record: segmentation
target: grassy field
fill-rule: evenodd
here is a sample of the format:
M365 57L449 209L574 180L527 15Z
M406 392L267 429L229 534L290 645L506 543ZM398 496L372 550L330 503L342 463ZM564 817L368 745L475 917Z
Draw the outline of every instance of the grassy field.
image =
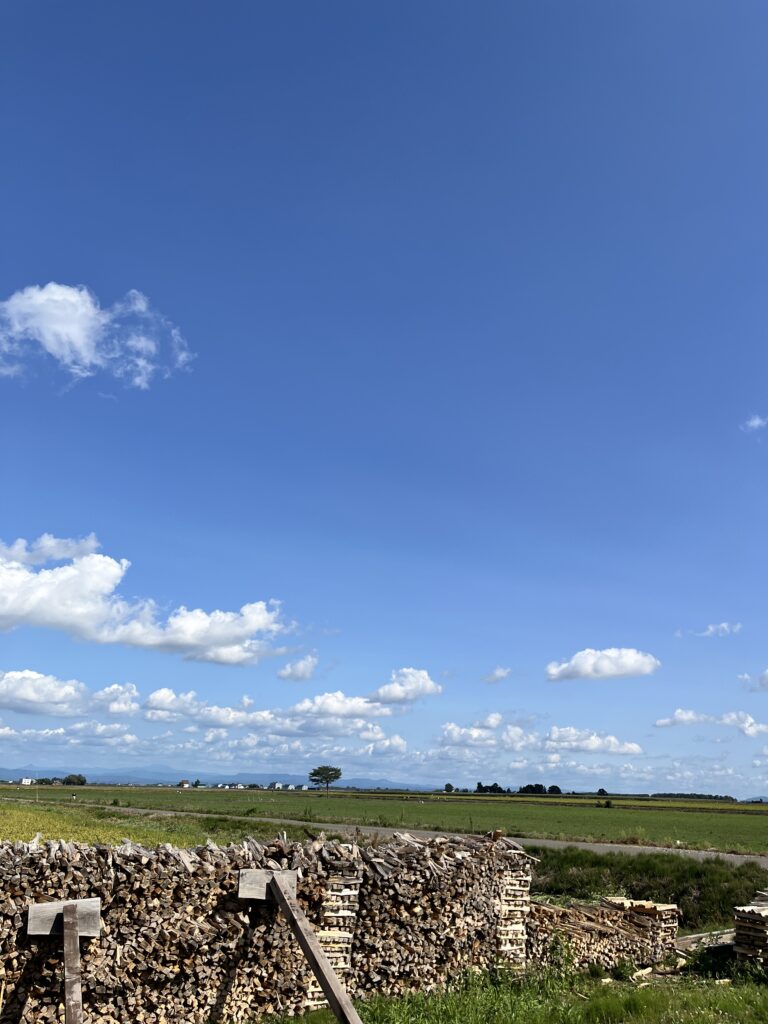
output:
M450 992L413 995L396 1000L380 998L356 1005L364 1024L620 1024L639 1020L646 1024L764 1024L768 1019L768 988L758 981L736 979L733 984L721 985L712 980L695 979L653 984L642 989L630 983L602 984L599 979L578 975L569 978L549 975L517 981L483 978L476 978ZM318 1011L303 1018L304 1024L333 1024L334 1019L328 1011Z
M612 807L597 806L594 798L545 799L509 797L435 796L332 793L328 798L316 792L284 792L221 790L183 790L149 787L88 787L73 789L40 787L40 800L70 803L72 792L77 792L78 801L108 806L116 801L122 806L183 811L187 813L286 818L308 822L324 822L468 832L482 832L501 827L509 834L529 838L546 838L686 847L761 854L768 851L768 806L725 804L716 802L612 800ZM33 793L13 787L0 787L0 796L33 798Z
M0 840L30 840L39 832L43 839L58 839L91 843L118 844L126 838L145 846L154 846L164 842L184 847L204 844L208 838L220 844L238 841L248 835L273 839L279 827L239 822L213 815L169 817L153 817L151 813L129 816L105 809L96 809L83 806L61 806L2 803L0 807ZM303 839L307 838L301 829L286 828L289 837Z

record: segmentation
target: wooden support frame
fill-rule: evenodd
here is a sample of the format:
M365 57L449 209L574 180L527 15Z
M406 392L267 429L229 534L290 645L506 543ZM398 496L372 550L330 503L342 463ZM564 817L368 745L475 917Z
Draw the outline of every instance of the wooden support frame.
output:
M79 941L80 937L96 937L100 931L100 915L101 903L99 898L81 900L63 901L35 904L29 907L27 929L28 935L63 935L65 998L65 1024L82 1024L83 1018L81 973Z
M285 916L336 1018L343 1024L362 1024L349 996L332 967L310 923L296 899L296 872L282 871L259 871L245 870L240 872L239 896L248 899L265 899L271 897ZM255 892L259 895L250 895Z

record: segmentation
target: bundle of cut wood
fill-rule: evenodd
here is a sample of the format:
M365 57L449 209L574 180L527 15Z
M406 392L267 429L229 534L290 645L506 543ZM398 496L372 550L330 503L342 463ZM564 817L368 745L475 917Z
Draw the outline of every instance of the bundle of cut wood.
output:
M501 960L514 967L525 963L525 920L528 909L531 872L530 859L512 840L444 837L427 841L402 833L384 848L361 850L366 875L360 893L358 927L352 953L352 983L355 994L362 997L373 992L395 994L414 989L426 990L441 985L472 967L483 969Z
M734 911L735 923L734 947L738 959L756 959L763 962L768 958L768 893L764 891L758 891L749 905L736 907Z
M640 966L658 963L674 950L679 916L677 905L657 904L614 897L605 899L599 904L576 903L560 906L537 900L532 901L527 933L527 954L529 962L545 965L564 955L578 968L594 963L610 969L623 960Z

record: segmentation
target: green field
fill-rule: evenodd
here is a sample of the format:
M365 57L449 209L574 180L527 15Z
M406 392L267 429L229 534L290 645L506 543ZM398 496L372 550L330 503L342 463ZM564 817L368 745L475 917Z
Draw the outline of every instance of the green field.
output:
M348 826L360 825L467 832L483 832L498 828L513 836L687 847L749 853L768 852L768 805L744 805L699 801L660 801L613 798L611 807L598 807L594 798L540 799L535 798L413 795L331 792L330 797L314 792L197 789L182 790L152 787L87 787L76 788L40 787L39 800L71 803L71 794L76 791L78 801L108 806L116 801L122 806L203 814L291 819L309 823L330 822ZM0 796L34 799L35 793L15 787L1 787Z
M149 813L129 816L105 809L97 809L84 806L52 806L48 804L31 804L1 803L0 808L0 840L31 840L40 832L42 839L59 839L89 843L119 844L126 838L141 845L150 847L163 843L186 847L204 844L208 838L220 844L238 841L248 835L269 839L274 838L279 826L240 822L214 815L158 817ZM290 838L306 839L301 829L286 828Z

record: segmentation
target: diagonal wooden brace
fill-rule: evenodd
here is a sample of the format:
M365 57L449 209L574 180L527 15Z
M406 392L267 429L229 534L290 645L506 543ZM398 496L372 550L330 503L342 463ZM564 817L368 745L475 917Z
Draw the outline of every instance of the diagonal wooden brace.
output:
M333 1012L341 1024L362 1024L349 996L332 967L310 923L296 899L296 871L264 871L242 870L240 874L239 894L241 898L252 899L273 898L286 918Z
M80 900L51 902L29 906L27 930L29 935L50 935L63 933L65 997L65 1024L82 1024L83 1014L79 940L81 935L89 937L98 936L100 929L100 898Z

